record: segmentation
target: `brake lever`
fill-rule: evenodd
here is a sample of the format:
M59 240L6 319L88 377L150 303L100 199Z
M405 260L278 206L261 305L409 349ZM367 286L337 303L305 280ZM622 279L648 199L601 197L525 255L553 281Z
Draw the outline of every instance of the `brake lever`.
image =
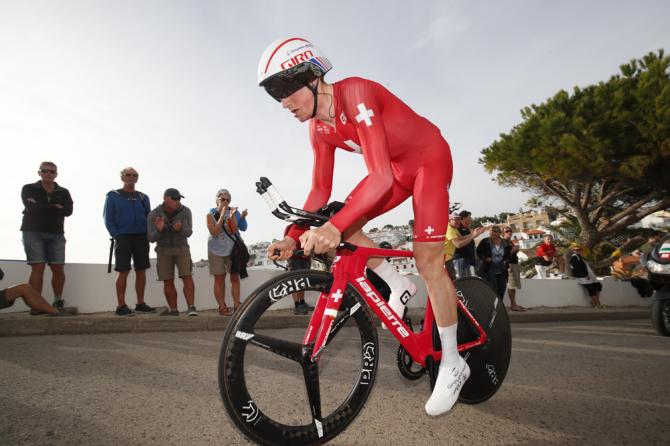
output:
M273 262L276 267L283 269L287 271L290 269L288 267L281 264L275 259L273 259ZM304 255L304 251L302 250L296 250L293 252L293 256L297 256ZM273 251L273 255L278 256L279 256L281 252L278 248Z

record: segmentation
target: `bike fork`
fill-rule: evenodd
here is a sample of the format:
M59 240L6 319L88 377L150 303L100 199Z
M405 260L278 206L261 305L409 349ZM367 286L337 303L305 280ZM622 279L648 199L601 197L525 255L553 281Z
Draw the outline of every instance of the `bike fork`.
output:
M333 323L338 314L339 309L346 290L347 283L347 278L343 277L333 282L328 295L326 304L316 338L311 358L313 362L318 361L319 356L325 348L331 331L333 327Z

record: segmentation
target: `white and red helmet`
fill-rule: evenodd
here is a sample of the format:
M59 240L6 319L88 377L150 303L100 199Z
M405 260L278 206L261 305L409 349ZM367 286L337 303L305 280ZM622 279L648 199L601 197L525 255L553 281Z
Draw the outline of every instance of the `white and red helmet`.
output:
M322 77L333 67L330 61L319 49L306 39L294 37L276 40L267 47L260 59L258 69L258 84L266 89L269 94L278 101L289 96L301 88L310 84L314 79Z

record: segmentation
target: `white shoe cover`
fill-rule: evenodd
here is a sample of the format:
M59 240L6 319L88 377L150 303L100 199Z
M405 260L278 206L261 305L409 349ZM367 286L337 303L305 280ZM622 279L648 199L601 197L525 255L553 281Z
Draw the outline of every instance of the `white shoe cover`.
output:
M439 367L437 380L432 394L425 406L426 413L431 416L438 416L450 410L457 401L461 390L470 375L470 369L467 363L463 358L459 356L459 363L454 367Z
M392 290L388 302L389 307L402 319L407 303L417 292L417 286L409 279L405 277L405 288L397 290ZM386 325L382 323L382 328L386 329Z

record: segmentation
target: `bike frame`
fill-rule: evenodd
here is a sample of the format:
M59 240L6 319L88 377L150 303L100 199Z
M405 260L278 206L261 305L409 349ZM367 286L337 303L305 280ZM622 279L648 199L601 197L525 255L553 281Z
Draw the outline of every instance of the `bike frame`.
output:
M310 358L315 363L326 345L345 292L348 285L353 286L364 299L368 306L386 326L410 355L413 361L425 368L427 358L437 361L441 359L441 351L436 351L433 345L432 329L434 317L429 297L426 306L422 330L416 333L403 322L403 315L395 314L364 274L367 261L371 257L413 257L412 251L392 250L355 246L345 242L338 245L337 254L331 266L330 271L334 279L329 293L321 293L314 310L306 333L303 339L303 346L308 348L313 344ZM256 184L258 193L262 196L272 213L280 219L307 226L322 226L330 217L289 206L268 178L262 176ZM487 335L463 302L457 298L458 309L476 330L478 335L478 339L458 346L459 353L487 343ZM357 306L350 308L350 314L358 310Z
M395 314L371 283L366 278L364 272L369 257L413 257L412 251L390 250L378 248L358 247L352 248L340 245L330 270L333 277L333 282L329 293L321 293L310 320L308 328L303 339L303 345L308 346L313 344L311 359L316 362L325 347L347 286L351 285L359 292L368 306L386 326L409 354L415 362L426 368L426 359L430 357L435 361L441 360L441 351L436 351L433 345L433 328L434 317L429 297L427 301L422 329L416 333L402 321L402 316ZM476 340L458 345L458 351L462 352L487 343L487 335L463 302L458 298L458 309L475 329L478 335ZM359 309L355 306L350 309L351 314Z

